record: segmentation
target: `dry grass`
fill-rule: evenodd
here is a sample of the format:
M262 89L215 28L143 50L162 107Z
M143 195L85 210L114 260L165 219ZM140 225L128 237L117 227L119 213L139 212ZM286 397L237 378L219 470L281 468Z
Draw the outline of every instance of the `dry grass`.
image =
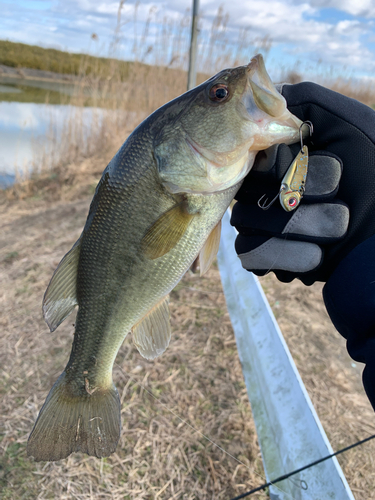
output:
M117 452L110 458L101 460L77 454L57 463L35 463L26 457L25 448L28 435L47 392L67 361L72 339L74 318L68 318L55 333L49 334L41 315L40 302L47 283L60 258L80 234L89 205L88 192L93 189L101 165L105 164L106 157L72 166L64 187L45 188L44 196L15 201L0 200L2 212L0 250L1 309L0 323L2 330L0 345L1 384L0 421L0 498L5 499L158 499L228 499L263 483L262 462L232 330L226 309L218 271L215 266L204 279L188 273L172 294L171 301L173 339L169 348L160 359L150 363L141 357L128 336L117 357L113 376L121 396L123 429ZM332 326L321 301L320 286L306 287L297 282L285 286L269 275L261 281L334 450L374 433L374 414L362 388L359 365L352 366L343 341ZM375 477L373 460L375 443L371 442L342 456L339 460L357 500L366 500L374 495ZM238 462L206 440L202 433L243 463ZM67 182L80 172L77 184ZM266 493L258 493L254 499L268 498ZM51 202L52 193L59 201Z
M356 81L352 79L337 78L333 81L322 82L322 85L326 84L330 88L335 91L357 100L375 109L375 96L373 82L369 81Z
M342 76L335 76L324 71L322 69L318 63L315 69L315 74L311 67L309 69L309 74L314 74L314 80L317 83L349 97L357 100L375 109L375 95L373 83L370 79L359 79L352 75ZM296 63L295 68L284 70L281 81L294 84L309 80L303 73Z
M67 190L60 203L33 199L2 204L0 251L0 280L7 285L1 288L1 334L0 347L1 384L0 422L1 432L0 485L0 498L50 499L55 498L167 499L172 498L197 499L230 498L263 482L261 459L232 330L216 268L211 269L207 278L200 280L196 275L188 274L171 295L171 306L173 339L166 353L153 363L143 360L128 336L118 355L114 371L114 379L121 395L123 429L117 451L111 458L101 460L76 454L58 463L35 463L26 457L25 448L28 435L47 392L67 361L72 339L74 318L68 318L55 333L49 334L41 315L40 304L45 287L58 261L79 235L88 209L89 197L69 202L68 197L76 197ZM245 465L240 463L210 443L202 434L208 437ZM254 498L266 498L266 493L262 493Z

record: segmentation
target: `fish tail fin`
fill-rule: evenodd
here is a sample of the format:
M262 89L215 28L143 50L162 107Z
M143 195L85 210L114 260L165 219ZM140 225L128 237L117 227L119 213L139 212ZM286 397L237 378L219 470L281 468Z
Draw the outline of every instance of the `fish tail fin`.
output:
M65 370L53 386L41 410L28 440L27 449L28 456L33 456L36 461L56 461L67 457L73 452L80 451L99 458L108 456L115 451L120 436L121 426L120 412L121 406L117 390L113 384L108 388L102 388L74 391L72 384L67 382Z

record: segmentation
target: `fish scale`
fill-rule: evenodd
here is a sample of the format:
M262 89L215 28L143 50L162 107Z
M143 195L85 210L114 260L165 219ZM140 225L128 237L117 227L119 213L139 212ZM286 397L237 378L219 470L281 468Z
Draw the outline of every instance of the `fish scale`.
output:
M298 139L300 121L288 112L282 96L278 94L266 72L261 56L256 56L249 65L226 70L162 107L145 120L129 137L105 169L96 190L82 235L58 266L46 291L43 303L44 316L52 332L78 306L73 344L68 364L52 388L40 412L28 442L28 454L39 460L60 460L76 450L100 457L111 455L116 448L121 428L120 400L112 379L112 368L117 353L126 335L131 331L133 340L141 355L151 360L162 354L168 346L171 338L168 303L168 295L199 255L201 271L206 271L215 257L220 239L220 221L251 166L258 150L279 142L291 143Z
M161 187L155 190L156 167L153 161L135 185L133 172L137 165L128 165L134 158L134 154L128 155L128 147L142 151L135 138L118 155L118 168L109 168L99 189L101 198L90 224L85 227L78 270L80 277L77 291L79 308L76 321L76 335L74 343L74 370L67 366L69 377L74 378L87 371L90 384L99 385L109 378L114 360L120 346L133 325L163 296L167 295L190 266L185 255L196 256L211 230L222 216L238 187L234 187L224 193L213 194L208 198L201 195L192 195L200 213L177 246L167 255L155 260L150 260L141 255L139 249L141 237L149 225L148 213L156 218L175 204L175 199ZM144 165L146 160L139 154L136 160ZM101 360L99 367L93 360L92 356ZM212 213L211 206L222 210ZM146 198L149 210L143 208ZM136 219L141 212L142 219Z

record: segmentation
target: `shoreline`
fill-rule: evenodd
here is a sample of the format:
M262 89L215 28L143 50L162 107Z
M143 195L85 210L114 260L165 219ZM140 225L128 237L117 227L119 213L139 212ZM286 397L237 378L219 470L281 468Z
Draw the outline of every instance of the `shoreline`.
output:
M21 80L34 80L50 82L59 83L66 83L70 84L74 83L79 80L79 77L74 75L68 74L57 73L50 71L28 68L20 68L12 67L0 64L0 78L15 78Z

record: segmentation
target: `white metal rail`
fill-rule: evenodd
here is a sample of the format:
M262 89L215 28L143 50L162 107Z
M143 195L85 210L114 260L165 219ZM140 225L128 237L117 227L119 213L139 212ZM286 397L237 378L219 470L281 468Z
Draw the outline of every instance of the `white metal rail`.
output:
M228 212L224 215L218 262L228 309L235 334L240 359L261 449L266 477L269 481L334 452L333 451L317 415L266 298L257 278L252 274L243 269L234 249L235 231L230 225ZM272 500L355 500L337 460L334 457L322 463L270 487L270 496Z

